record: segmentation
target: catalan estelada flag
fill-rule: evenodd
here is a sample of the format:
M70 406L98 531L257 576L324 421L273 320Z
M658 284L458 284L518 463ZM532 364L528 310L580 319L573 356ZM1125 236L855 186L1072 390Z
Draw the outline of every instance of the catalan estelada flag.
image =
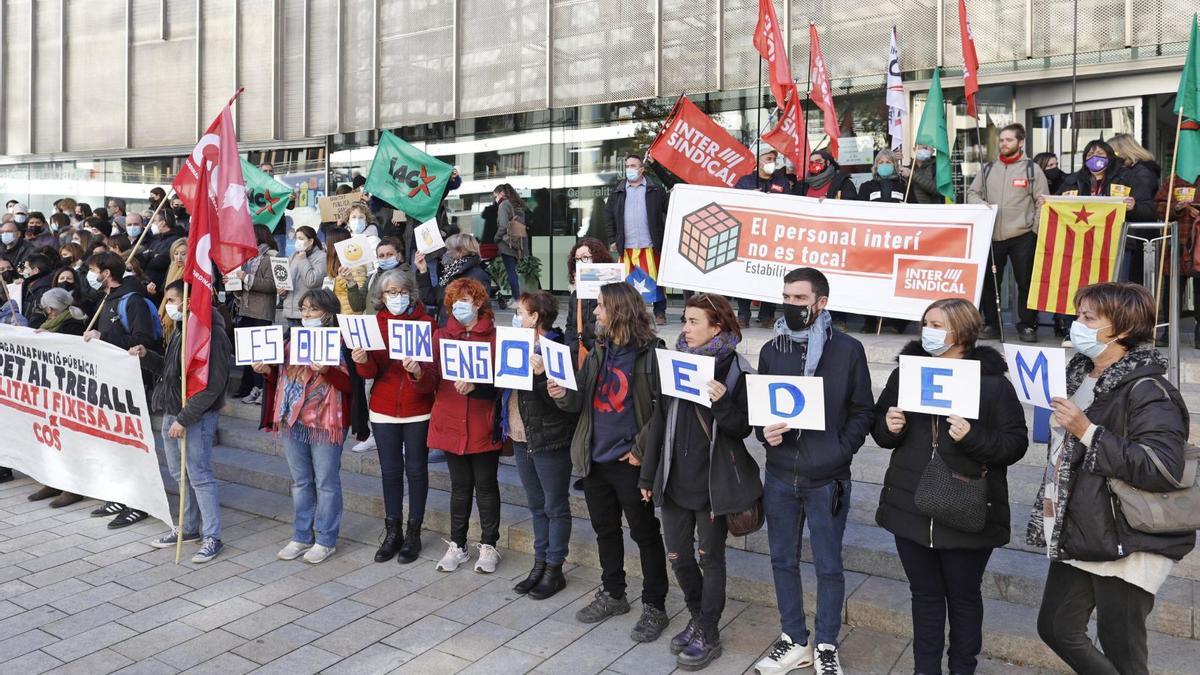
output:
M1122 200L1106 198L1048 198L1041 210L1037 246L1033 265L1032 280L1027 306L1031 309L1062 314L1075 314L1074 296L1077 290L1088 285L1112 280L1117 275L1125 228L1125 206Z

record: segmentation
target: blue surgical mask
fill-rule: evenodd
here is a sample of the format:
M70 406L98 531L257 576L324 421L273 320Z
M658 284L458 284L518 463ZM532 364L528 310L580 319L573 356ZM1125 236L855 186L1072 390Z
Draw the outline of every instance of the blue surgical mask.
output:
M1098 338L1099 328L1091 328L1077 320L1072 323L1070 331L1070 341L1076 351L1093 360L1102 354L1111 343L1099 343Z
M883 163L878 165L876 171L879 177L884 178L891 177L894 173L894 165L890 163Z
M349 222L354 233L360 233L364 231L366 227L366 220L362 218L352 218Z
M917 160L922 161L926 161L932 157L932 151L925 149L920 149L915 152L915 156Z
M523 321L519 314L514 314L512 320L512 326L515 328L524 328Z
M142 227L137 225L132 225L127 228L127 233L131 239L135 240L141 235L142 231Z
M14 215L14 221L18 224L22 224L26 223L28 219L28 214L18 213Z
M379 259L377 262L379 269L386 271L391 270L397 267L399 263L398 258L387 258L385 259Z
M16 234L11 232L6 232L1 234L0 235L0 241L5 245L10 245L14 242L16 238Z
M311 328L319 327L323 326L323 318L301 318L301 326Z
M86 276L86 280L91 288L98 290L102 287L102 281L99 273L92 270L89 270Z
M465 324L471 321L475 318L477 311L469 300L460 300L453 303L452 308L452 314L461 324Z
M953 345L946 344L946 339L948 334L945 330L929 327L922 327L921 332L921 341L922 347L925 351L933 356L940 356L947 352Z
M395 315L400 315L406 312L410 303L410 297L406 294L393 297L385 297L385 303L389 312Z
M626 168L625 173L626 177L628 181L637 181L640 176L639 170L631 168Z

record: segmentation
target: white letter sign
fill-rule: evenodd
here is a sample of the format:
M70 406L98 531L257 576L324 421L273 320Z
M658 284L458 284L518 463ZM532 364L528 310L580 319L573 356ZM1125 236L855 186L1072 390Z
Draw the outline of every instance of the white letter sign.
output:
M434 359L432 347L432 324L427 321L388 320L389 346L389 358L396 360L410 358L418 362L427 362L432 363Z
M283 326L277 325L268 326L235 328L236 365L249 365L256 362L267 364L282 364L285 360Z
M746 378L747 386L749 421L751 425L764 427L784 422L789 428L798 429L825 430L825 419L823 377L777 376L748 374Z
M569 390L577 390L574 367L569 347L547 339L542 339L540 342L545 370L548 379Z
M352 350L361 348L368 351L382 350L387 348L380 330L377 319L372 315L347 315L339 314L337 317L342 337L347 347Z
M1008 374L1019 399L1024 403L1043 408L1051 408L1051 397L1067 397L1065 348L1044 348L1032 346L1005 344L1005 355L1008 366Z
M485 342L446 340L441 340L440 345L440 365L442 377L449 380L476 383L491 383L493 379L492 372L492 363L491 344Z
M695 355L677 351L662 349L656 349L659 370L661 390L664 395L691 401L711 408L711 402L707 384L714 379L715 359L709 356Z
M292 327L290 334L290 365L304 365L337 366L340 362L340 340L339 329L334 327Z
M496 333L495 378L494 383L497 387L530 391L533 389L533 374L530 359L533 352L535 333L534 329L497 326Z
M945 416L956 415L969 419L978 419L980 399L980 364L977 360L907 356L901 356L899 370L898 407L905 411Z

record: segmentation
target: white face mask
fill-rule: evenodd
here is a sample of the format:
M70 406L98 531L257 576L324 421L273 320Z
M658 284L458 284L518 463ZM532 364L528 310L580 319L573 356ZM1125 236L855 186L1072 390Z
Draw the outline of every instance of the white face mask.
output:
M102 281L99 273L93 270L89 270L86 277L88 283L93 289L98 290L103 286Z
M178 322L182 320L183 316L183 312L178 304L167 304L165 307L165 311L168 317L173 321Z
M763 171L768 174L772 174L776 171L777 167L776 162L766 162L763 166Z
M945 343L949 332L944 330L926 326L921 329L921 340L922 346L925 351L933 356L940 356L946 353L953 345Z
M366 220L362 218L354 218L349 220L349 223L353 232L357 234L361 233L365 230L366 224Z
M303 251L307 250L309 243L307 239L305 240L295 239L296 247L296 251Z
M303 327L310 327L310 328L323 326L323 318L302 318L301 323Z

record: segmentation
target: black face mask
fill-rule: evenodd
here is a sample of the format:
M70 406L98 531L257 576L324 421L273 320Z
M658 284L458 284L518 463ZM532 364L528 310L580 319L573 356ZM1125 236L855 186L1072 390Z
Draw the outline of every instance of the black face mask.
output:
M73 291L76 285L72 282L63 282L58 285L58 287L68 291Z
M1064 172L1058 168L1054 168L1043 171L1048 181L1052 183L1056 181L1061 181L1064 176Z
M16 275L14 270L5 270L4 272L0 272L0 276L6 284L10 284L15 281Z
M815 320L818 313L813 306L804 305L782 304L783 314L788 329L792 331L800 331L805 330L811 326Z
M186 218L188 215L186 208L182 206L172 208L174 214L177 219Z

